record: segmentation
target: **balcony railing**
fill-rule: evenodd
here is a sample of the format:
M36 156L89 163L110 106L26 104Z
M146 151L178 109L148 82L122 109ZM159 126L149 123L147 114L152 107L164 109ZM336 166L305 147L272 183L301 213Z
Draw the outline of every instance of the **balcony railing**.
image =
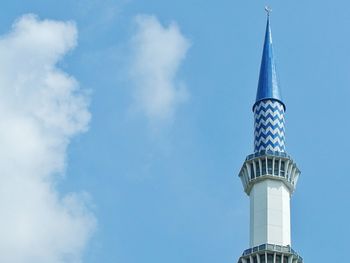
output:
M290 159L292 158L286 153L284 152L277 152L269 150L265 150L267 151L263 151L257 152L253 154L248 155L246 158L246 160L248 160L258 157L268 155L270 156L283 157Z
M278 252L284 254L293 254L293 256L294 256L302 262L303 260L303 258L296 253L290 246L283 246L272 244L264 244L251 248L247 249L243 252L242 256L246 256L254 253L266 251L271 252Z

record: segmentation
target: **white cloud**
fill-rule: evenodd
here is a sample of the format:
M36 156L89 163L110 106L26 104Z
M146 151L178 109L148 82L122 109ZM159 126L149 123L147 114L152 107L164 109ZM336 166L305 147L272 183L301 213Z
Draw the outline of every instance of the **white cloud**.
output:
M156 121L168 119L172 117L178 105L188 97L188 93L183 83L179 82L176 77L177 72L181 63L185 57L190 44L188 40L182 35L177 25L173 23L166 27L162 26L156 17L143 15L136 17L137 32L132 39L132 60L130 69L132 81L135 83L134 102L134 106L141 111L152 121Z
M95 219L87 206L88 201L86 195L74 193L62 197L55 188L57 175L64 173L67 146L74 135L86 131L90 118L87 97L82 93L76 80L58 68L57 64L68 51L75 47L77 39L77 31L74 23L39 19L32 15L25 15L16 21L10 33L0 38L0 262L23 263L81 262L81 254L95 227Z

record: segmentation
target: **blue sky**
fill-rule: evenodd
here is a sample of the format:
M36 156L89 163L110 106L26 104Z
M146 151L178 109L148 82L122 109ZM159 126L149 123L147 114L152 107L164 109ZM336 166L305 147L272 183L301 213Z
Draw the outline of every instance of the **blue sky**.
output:
M2 181L0 209L7 219L0 220L0 231L9 230L0 242L0 262L119 262L128 263L151 262L235 262L249 245L249 201L242 188L238 173L245 157L253 151L253 115L251 110L256 92L266 19L263 1L187 1L135 0L19 1L3 2L0 20L0 86L0 113L7 117L0 118L0 130L10 131L0 133ZM272 8L271 23L278 74L286 108L286 149L303 171L292 199L292 245L307 261L332 262L343 260L347 255L350 217L348 199L349 174L347 170L350 124L348 102L350 95L350 7L348 1L269 1Z

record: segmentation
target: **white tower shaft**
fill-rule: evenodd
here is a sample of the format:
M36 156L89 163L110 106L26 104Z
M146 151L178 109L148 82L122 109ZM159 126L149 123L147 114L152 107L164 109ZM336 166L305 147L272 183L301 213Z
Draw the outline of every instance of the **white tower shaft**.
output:
M283 182L278 180L268 179L255 183L250 193L250 247L254 247L263 244L272 244L284 246L291 245L290 214L290 192L287 186Z

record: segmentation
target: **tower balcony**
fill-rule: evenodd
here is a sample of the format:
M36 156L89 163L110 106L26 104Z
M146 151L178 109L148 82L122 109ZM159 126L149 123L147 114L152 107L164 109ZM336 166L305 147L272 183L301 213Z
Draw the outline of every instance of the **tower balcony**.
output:
M239 173L245 192L249 195L252 188L255 183L267 179L278 180L283 182L289 189L292 194L295 189L300 173L300 171L295 163L289 155L283 152L262 151L254 154L248 155Z
M242 255L238 261L238 263L303 263L303 258L299 255L289 246L280 246L272 244L265 244L258 246L245 250Z

